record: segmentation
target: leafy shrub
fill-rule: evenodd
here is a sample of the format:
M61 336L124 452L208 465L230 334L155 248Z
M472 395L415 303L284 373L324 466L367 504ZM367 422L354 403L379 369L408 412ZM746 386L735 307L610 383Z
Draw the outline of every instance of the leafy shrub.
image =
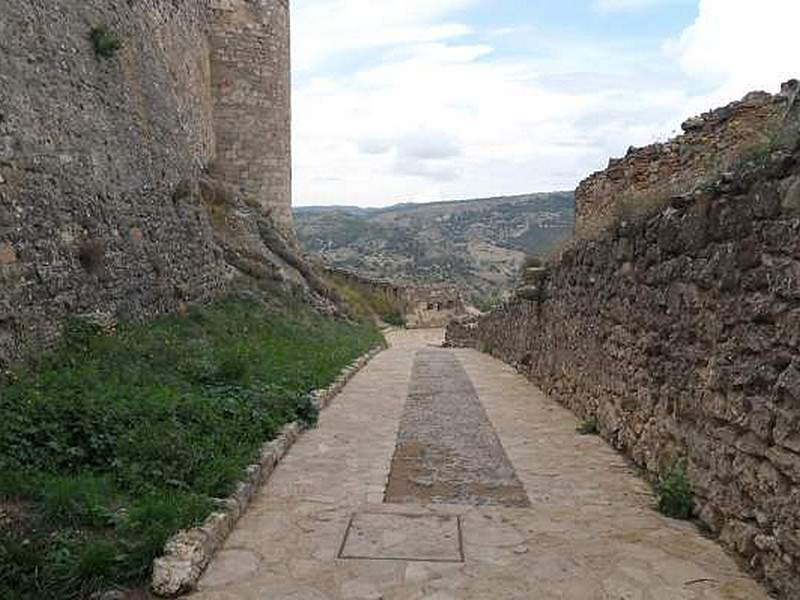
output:
M39 480L40 489L39 498L42 515L48 522L55 524L69 524L74 526L93 525L104 525L109 518L103 503L112 498L114 494L113 487L108 479L84 474L72 477L52 477Z
M382 320L387 324L397 327L406 327L406 321L402 314L398 311L393 311L385 314L381 315Z
M693 516L694 507L693 492L687 476L685 463L677 463L660 476L655 486L659 511L666 516L678 519L689 519Z
M583 420L577 425L576 430L579 434L584 435L598 435L600 431L598 423L596 417L593 416Z
M90 38L94 46L94 49L97 56L107 59L113 58L122 47L122 43L118 36L111 31L107 26L98 26L91 30Z

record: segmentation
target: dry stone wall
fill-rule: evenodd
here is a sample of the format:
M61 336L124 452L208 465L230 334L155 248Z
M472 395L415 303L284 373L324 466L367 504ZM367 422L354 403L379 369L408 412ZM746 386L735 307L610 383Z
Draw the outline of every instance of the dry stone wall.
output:
M603 436L655 477L684 459L696 496L696 514L731 548L740 554L782 599L800 598L800 145L791 150L775 150L698 192L674 197L652 215L620 220L600 236L579 241L566 250L558 263L530 275L528 284L511 300L489 315L457 321L448 328L448 344L477 347L515 365L552 395L584 417L596 417Z
M40 0L0 0L0 319L0 367L57 339L64 316L100 313L113 318L145 318L178 308L185 302L208 300L223 292L230 279L242 270L278 278L282 263L263 243L259 231L265 218L291 234L289 191L288 5L285 0L230 0L225 7L213 0L132 0L127 2ZM89 35L93 28L103 25L122 42L122 48L108 59L97 55ZM249 73L228 65L252 60ZM238 14L235 26L225 15Z

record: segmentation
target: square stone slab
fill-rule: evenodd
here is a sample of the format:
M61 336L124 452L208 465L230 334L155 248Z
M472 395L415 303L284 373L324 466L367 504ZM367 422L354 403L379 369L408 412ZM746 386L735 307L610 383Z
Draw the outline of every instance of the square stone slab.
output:
M360 513L353 516L348 526L339 555L340 559L387 560L419 561L430 562L464 562L460 517L447 515L414 515L367 513Z

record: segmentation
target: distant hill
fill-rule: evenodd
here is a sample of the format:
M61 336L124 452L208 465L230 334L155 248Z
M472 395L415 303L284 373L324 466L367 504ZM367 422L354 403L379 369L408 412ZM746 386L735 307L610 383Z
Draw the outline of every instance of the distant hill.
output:
M497 294L509 288L525 256L548 255L559 242L572 235L574 227L574 196L571 191L461 201L420 204L399 204L388 208L372 209L345 206L337 207L303 207L295 209L295 221L298 238L307 252L334 266L350 269L369 277L392 279L401 282L420 284L450 283L458 286L470 297L476 300Z

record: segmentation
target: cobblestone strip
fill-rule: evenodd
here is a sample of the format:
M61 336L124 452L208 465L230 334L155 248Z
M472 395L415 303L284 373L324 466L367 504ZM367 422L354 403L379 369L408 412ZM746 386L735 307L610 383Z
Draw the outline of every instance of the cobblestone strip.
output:
M385 498L387 503L443 503L485 506L530 507L529 499L486 413L470 378L452 351L428 348L419 351L415 358L407 400L401 420L397 445Z
M177 533L165 543L164 555L154 560L151 588L156 595L163 597L175 597L194 589L203 572L249 505L255 493L270 477L281 460L302 433L302 428L296 421L284 427L280 435L263 446L259 462L247 467L245 479L238 484L234 493L229 497L220 501L220 509L208 516L201 526ZM356 373L362 369L379 353L384 350L384 346L377 346L345 368L331 385L326 388L312 392L315 404L321 410L327 407Z

